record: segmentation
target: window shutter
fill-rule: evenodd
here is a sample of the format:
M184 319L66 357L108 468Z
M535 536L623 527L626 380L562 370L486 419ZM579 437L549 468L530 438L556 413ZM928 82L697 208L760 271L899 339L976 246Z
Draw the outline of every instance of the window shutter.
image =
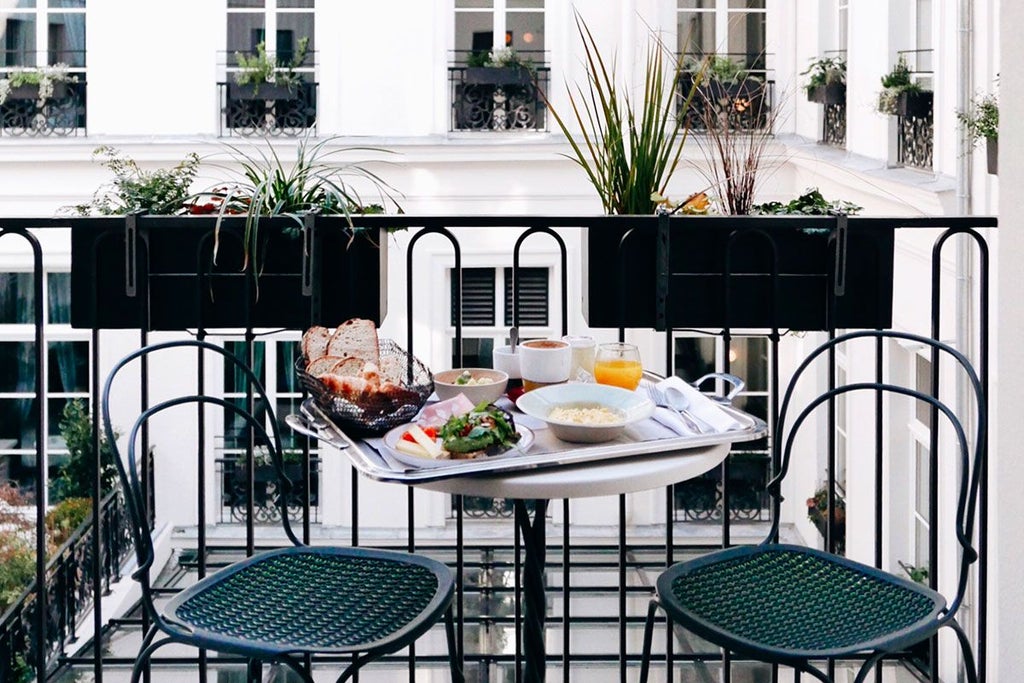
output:
M491 327L495 326L495 268L462 268L462 325L467 326L484 326ZM451 325L456 325L458 312L458 303L455 296L454 280L450 289L451 293ZM453 279L456 274L453 269L451 275Z
M544 267L519 268L520 285L519 322L520 326L539 326L543 327L549 325L549 269ZM513 274L513 268L504 268L505 303L504 308L504 326L513 326L513 299L514 295Z

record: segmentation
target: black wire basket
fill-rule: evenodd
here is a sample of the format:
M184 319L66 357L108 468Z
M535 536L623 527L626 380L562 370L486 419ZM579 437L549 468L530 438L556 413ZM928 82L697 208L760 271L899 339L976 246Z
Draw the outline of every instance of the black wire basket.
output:
M301 384L324 412L350 437L380 436L392 428L410 422L416 415L434 390L432 373L423 363L409 354L391 339L381 339L379 345L382 377L388 378L389 373L398 390L364 393L357 397L349 397L333 392L317 378L306 372L307 360L300 356L296 361L295 368Z

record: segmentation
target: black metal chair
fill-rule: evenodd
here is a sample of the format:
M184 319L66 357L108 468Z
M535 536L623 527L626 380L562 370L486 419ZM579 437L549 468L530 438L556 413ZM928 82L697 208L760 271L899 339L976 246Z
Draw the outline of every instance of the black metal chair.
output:
M976 668L968 637L955 618L967 588L969 567L978 557L971 540L977 505L982 460L985 452L987 422L985 396L977 375L965 356L949 346L926 337L890 331L861 331L840 336L815 349L797 369L786 392L773 439L776 450L782 453L780 472L767 484L770 495L780 499L780 485L787 472L796 433L817 408L843 393L868 391L909 396L945 416L955 434L961 475L959 483L955 524L960 556L956 595L951 602L930 588L861 563L815 549L777 543L779 520L774 518L769 536L760 545L730 548L672 566L659 576L648 612L644 636L641 682L646 683L649 670L654 620L660 606L672 621L721 648L763 661L788 666L830 683L829 677L810 663L853 655L866 657L854 681L862 683L870 670L886 656L931 638L942 627L950 627L959 639L969 683L977 683ZM845 342L863 337L905 340L931 347L938 357L953 357L969 380L977 410L973 452L961 420L945 403L914 389L887 383L850 383L825 392L803 407L787 430L787 419L794 412L794 389L803 373L817 357Z
M302 663L306 655L352 655L352 661L337 680L344 681L370 661L408 646L444 616L452 679L464 680L458 663L451 606L455 581L449 568L433 559L405 553L348 547L314 547L301 544L291 528L286 507L290 483L283 472L279 426L263 387L249 368L225 349L203 341L188 340L156 344L139 349L118 362L105 381L101 404L106 437L115 449L115 459L125 494L139 566L133 576L142 586L142 605L153 622L143 639L131 679L136 683L156 649L173 642L246 657L251 672L264 663L282 663L308 683L313 679ZM155 605L151 574L155 557L138 469L138 442L142 426L157 413L192 404L194 420L196 407L217 406L245 421L256 441L265 444L281 480L281 516L285 532L293 547L261 552L213 573L164 603ZM116 375L132 361L167 349L196 348L200 354L217 353L245 376L266 421L227 399L201 394L179 396L165 400L141 412L127 435L127 462L122 460L111 424L110 399Z

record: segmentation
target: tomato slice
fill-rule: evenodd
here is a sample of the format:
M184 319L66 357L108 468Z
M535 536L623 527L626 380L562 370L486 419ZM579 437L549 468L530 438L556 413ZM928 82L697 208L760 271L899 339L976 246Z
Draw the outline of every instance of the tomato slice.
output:
M422 430L428 438L436 439L438 435L438 430L434 427L423 427ZM415 440L410 431L406 431L400 439L415 443Z

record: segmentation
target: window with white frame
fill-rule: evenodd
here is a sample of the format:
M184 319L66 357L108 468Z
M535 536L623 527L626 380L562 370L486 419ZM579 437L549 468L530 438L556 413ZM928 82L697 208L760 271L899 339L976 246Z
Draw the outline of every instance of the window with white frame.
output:
M452 348L452 367L491 367L495 340L502 341L506 339L508 330L514 323L515 312L513 307L515 291L512 267L490 268L462 268L461 292L464 360L457 359L457 349ZM521 327L536 328L548 328L551 318L549 295L550 267L520 267L518 323ZM450 326L454 327L459 311L454 287L450 286L451 298ZM449 283L455 272L449 270Z
M90 332L70 328L70 274L66 272L46 272L43 290L44 336L46 345L42 377L37 380L35 362L35 296L32 272L0 272L0 482L9 482L31 494L34 488L37 457L45 457L48 480L53 481L69 454L59 429L65 405L75 398L89 402L90 380ZM36 426L41 416L44 423L45 444L37 443Z
M837 20L837 43L838 49L841 54L845 55L848 49L849 13L849 0L837 0L836 14Z
M33 68L65 64L84 81L84 71L86 64L86 0L17 0L13 2L0 3L0 23L3 40L3 67Z
M255 54L261 42L269 54L275 57L278 65L291 63L296 56L300 41L304 39L308 40L307 51L311 56L315 50L315 25L314 0L227 0L227 63L229 67L238 67L236 53ZM313 59L307 58L296 70L300 72L312 72Z
M455 60L460 63L482 61L493 51L508 48L536 63L544 62L545 32L544 0L455 0Z
M713 54L730 58L746 69L763 72L766 68L765 51L767 14L765 0L677 0L677 41L679 53L696 59Z

